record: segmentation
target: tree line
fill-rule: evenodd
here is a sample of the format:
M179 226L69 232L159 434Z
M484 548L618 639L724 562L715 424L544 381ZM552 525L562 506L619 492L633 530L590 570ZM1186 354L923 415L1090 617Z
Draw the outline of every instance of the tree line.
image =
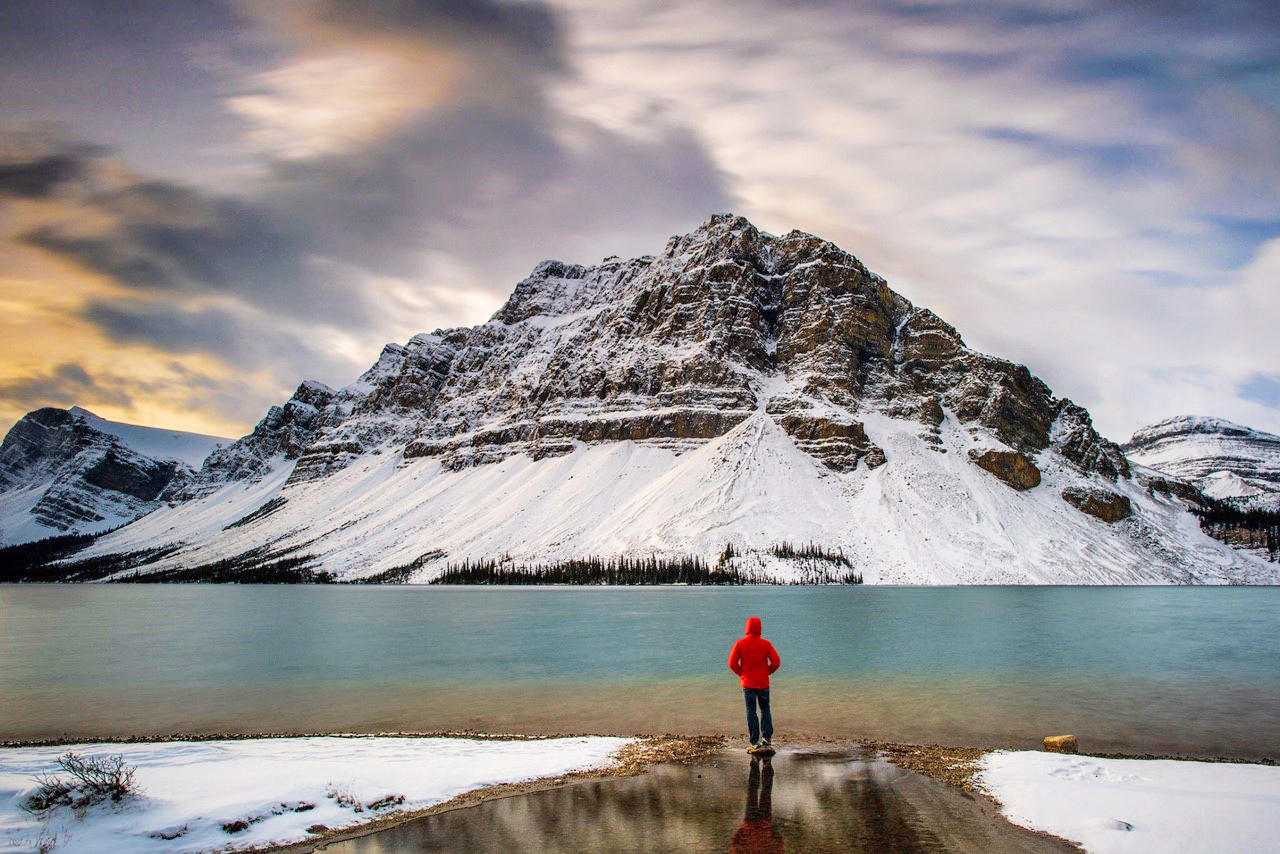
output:
M1210 536L1233 545L1264 549L1272 562L1280 562L1280 512L1260 509L1243 509L1231 502L1209 499L1203 508L1196 511L1201 526Z
M693 555L670 557L588 557L545 564L519 565L508 557L447 564L443 572L429 583L441 585L731 585L788 583L775 581L761 572L737 568L732 561L739 553L729 544L714 564ZM795 584L862 584L862 578L841 554L839 561L848 571L834 573L828 569L803 571ZM820 560L824 558L797 555L798 560Z

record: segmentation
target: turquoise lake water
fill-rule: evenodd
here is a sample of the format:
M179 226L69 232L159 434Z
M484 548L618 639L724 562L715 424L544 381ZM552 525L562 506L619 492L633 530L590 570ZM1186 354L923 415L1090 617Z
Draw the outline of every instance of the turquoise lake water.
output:
M1087 750L1142 751L1280 758L1280 588L877 588L526 588L0 585L0 739L223 732L481 730L498 732L739 733L741 696L724 660L747 615L758 614L784 660L772 691L779 737L860 737L1023 747L1053 733L1074 732Z

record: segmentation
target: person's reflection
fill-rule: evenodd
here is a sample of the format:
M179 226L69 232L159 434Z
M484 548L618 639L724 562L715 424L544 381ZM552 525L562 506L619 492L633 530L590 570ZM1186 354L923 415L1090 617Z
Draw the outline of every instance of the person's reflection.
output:
M746 811L743 823L734 834L731 845L731 854L777 854L784 851L783 839L772 823L771 793L774 773L770 758L752 757L748 782Z

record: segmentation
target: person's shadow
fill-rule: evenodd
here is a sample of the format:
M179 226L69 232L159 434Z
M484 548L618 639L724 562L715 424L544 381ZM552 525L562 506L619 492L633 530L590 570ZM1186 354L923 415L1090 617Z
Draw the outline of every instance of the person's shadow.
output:
M731 854L779 854L785 850L781 833L773 826L771 797L774 774L770 758L752 757L748 781L746 809L743 824L736 830L731 843Z

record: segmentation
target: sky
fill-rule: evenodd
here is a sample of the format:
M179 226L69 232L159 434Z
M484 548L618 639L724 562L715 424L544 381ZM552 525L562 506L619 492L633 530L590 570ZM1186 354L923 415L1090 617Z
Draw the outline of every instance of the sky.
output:
M110 419L238 437L305 378L345 386L372 364L383 344L429 330L483 323L541 259L581 262L654 253L716 212L735 211L773 234L799 229L833 240L886 278L895 290L956 326L971 347L1025 364L1057 393L1087 407L1105 436L1123 442L1137 427L1177 414L1214 415L1280 434L1280 5L1271 0L850 0L267 0L263 2L136 0L4 0L0 23L0 428L36 407L80 405Z

